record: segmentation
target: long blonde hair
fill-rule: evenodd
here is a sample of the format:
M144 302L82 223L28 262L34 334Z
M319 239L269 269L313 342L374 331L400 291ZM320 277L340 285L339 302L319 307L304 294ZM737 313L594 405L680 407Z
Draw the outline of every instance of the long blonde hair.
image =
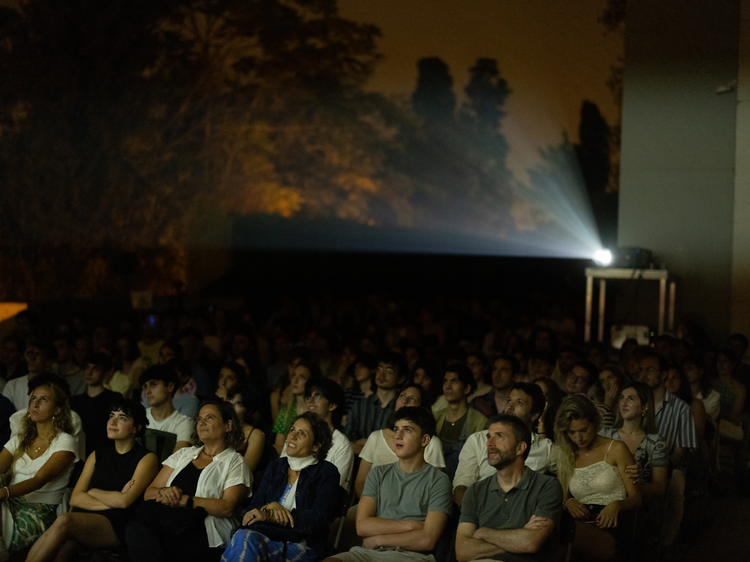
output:
M43 387L50 388L54 396L54 402L55 408L59 409L59 413L55 413L53 420L53 429L55 438L61 432L73 434L72 418L70 404L67 394L60 385L53 382L46 381L38 386L33 390ZM21 439L20 443L14 454L14 461L20 459L28 450L38 435L36 423L30 420L28 409L22 420L22 428L20 433Z
M578 453L578 447L569 437L567 432L572 421L585 419L594 425L597 435L601 427L602 420L601 415L592 400L584 395L574 395L565 397L558 411L554 424L556 457L558 478L564 490L567 491L569 482L573 474Z

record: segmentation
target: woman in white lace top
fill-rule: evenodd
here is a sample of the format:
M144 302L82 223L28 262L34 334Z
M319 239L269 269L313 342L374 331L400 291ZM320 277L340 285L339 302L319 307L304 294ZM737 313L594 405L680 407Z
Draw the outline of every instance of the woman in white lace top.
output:
M555 423L558 476L564 491L564 506L576 521L574 549L583 559L614 560L624 557L632 527L626 513L637 509L641 503L640 492L626 472L627 467L635 465L635 461L626 444L599 435L602 417L593 402L586 395L574 395L566 398L559 409Z

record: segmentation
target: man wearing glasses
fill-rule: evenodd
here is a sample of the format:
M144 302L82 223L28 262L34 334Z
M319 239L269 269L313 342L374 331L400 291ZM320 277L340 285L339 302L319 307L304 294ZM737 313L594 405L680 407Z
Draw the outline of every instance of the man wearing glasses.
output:
M380 359L375 376L376 391L368 397L361 399L354 404L347 416L346 435L350 442L354 453L358 455L364 446L370 433L377 430L384 429L387 421L395 406L397 395L397 389L406 378L408 369L402 355L390 351Z
M320 378L314 378L307 381L305 388L305 396L308 411L316 413L327 422L332 432L332 445L326 456L325 460L333 464L338 469L340 476L340 485L348 491L351 478L354 456L353 451L348 439L339 429L344 411L345 396L343 390L338 383L330 379ZM286 457L286 443L285 442L281 457Z

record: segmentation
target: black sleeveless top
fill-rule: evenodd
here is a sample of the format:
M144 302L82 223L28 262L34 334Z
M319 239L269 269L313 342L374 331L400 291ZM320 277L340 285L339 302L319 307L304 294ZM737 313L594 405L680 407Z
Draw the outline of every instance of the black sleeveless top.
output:
M138 464L150 451L136 442L130 450L123 454L118 454L115 448L114 441L95 450L96 463L89 487L103 490L120 492L128 482L132 479ZM128 508L89 512L105 516L110 522L116 535L122 544L125 545L125 527L128 521L134 517L136 510L142 501L141 495ZM73 511L80 512L88 512L88 510L74 508Z

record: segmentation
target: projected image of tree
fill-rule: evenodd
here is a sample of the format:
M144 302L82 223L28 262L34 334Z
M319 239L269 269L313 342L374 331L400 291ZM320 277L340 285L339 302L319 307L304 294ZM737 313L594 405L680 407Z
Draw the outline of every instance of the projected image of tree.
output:
M455 85L449 66L437 56L414 61L416 86L409 99L385 95L363 87L381 60L378 27L339 16L336 0L248 0L80 1L27 0L18 6L0 9L0 203L4 215L0 225L0 298L30 299L124 293L135 284L164 295L176 292L185 281L187 227L196 211L211 208L230 212L240 221L272 216L278 229L301 223L300 247L310 238L306 224L333 225L334 237L356 250L364 239L368 249L398 251L504 253L519 255L570 255L553 249L569 240L583 248L598 241L577 160L601 163L586 145L543 149L542 164L520 182L507 166L510 141L502 130L512 89L495 59L477 56L465 85Z

